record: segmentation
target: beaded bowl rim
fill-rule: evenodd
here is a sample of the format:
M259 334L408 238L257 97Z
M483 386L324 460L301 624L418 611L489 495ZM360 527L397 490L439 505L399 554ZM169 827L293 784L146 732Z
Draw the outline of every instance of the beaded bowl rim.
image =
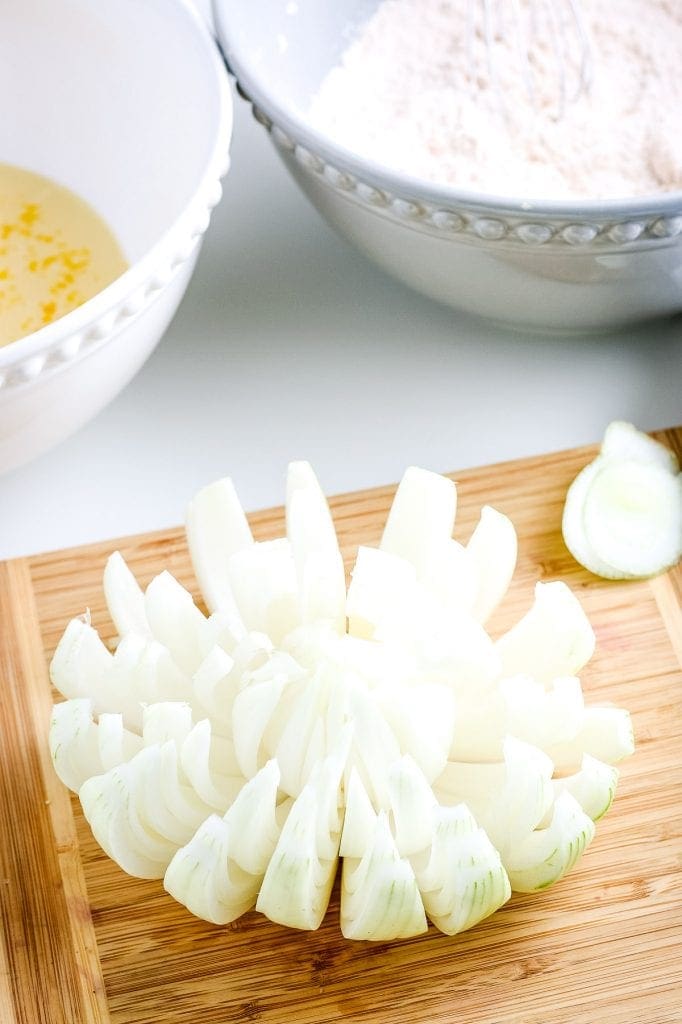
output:
M400 221L405 227L436 230L438 234L481 243L519 247L527 250L529 246L567 245L577 251L595 243L607 247L607 251L639 251L645 244L647 248L677 244L682 234L682 216L648 216L631 219L579 218L559 220L528 213L522 217L496 210L492 212L465 205L447 208L392 194L330 164L325 163L317 154L291 139L261 111L251 103L254 118L269 131L274 143L309 173L321 177L326 185L358 203L374 215L387 216Z
M205 63L212 69L218 103L213 139L209 147L204 169L190 197L168 227L151 247L114 281L87 301L53 322L23 337L0 347L0 385L28 383L54 362L54 369L70 362L81 353L107 341L123 323L133 318L151 303L191 255L208 226L211 211L222 195L221 180L229 170L234 111L228 76L206 25L190 0L174 0L176 13L188 20L197 44L203 46Z
M233 4L212 0L218 45L228 69L243 96L296 144L308 149L327 164L391 195L446 209L471 209L491 214L564 220L632 220L682 216L682 189L659 193L610 199L531 199L500 193L483 192L444 184L435 184L423 178L395 171L378 161L365 157L335 141L331 136L311 126L304 112L287 102L282 102L267 86L267 76L258 75L258 67L239 46L239 32ZM227 15L226 7L231 7L231 18Z

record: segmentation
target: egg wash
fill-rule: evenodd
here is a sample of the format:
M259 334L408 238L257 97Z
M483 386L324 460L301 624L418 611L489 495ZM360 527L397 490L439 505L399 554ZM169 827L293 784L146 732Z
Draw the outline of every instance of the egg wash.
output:
M119 243L108 225L90 205L72 191L46 177L13 165L0 163L0 346L23 337L58 319L90 299L124 272L128 264Z

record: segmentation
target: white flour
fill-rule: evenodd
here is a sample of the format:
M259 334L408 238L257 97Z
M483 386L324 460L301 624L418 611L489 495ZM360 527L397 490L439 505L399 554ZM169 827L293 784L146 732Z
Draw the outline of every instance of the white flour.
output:
M557 64L546 33L541 33L530 48L534 71L535 103L530 101L511 28L499 33L494 49L500 89L492 90L479 34L474 76L465 37L469 0L384 0L343 56L342 63L328 74L312 104L312 122L338 142L389 167L435 182L492 192L542 198L593 197L606 198L645 194L682 188L682 0L581 0L593 42L594 76L589 94L566 106L563 117L556 119L559 102ZM496 10L509 13L513 0L496 0ZM571 36L567 37L571 52L578 52ZM553 0L559 9L570 0ZM521 0L525 10L531 0Z

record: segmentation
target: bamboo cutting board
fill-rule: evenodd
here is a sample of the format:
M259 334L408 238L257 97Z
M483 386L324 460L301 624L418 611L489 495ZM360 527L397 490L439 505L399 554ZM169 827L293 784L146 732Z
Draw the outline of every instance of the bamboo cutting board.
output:
M74 800L54 777L45 739L52 698L46 666L67 620L90 607L94 624L111 637L102 597L101 574L108 553L119 546L143 585L164 566L194 589L182 531L175 530L0 564L1 691L0 780L0 1024L173 1024L242 1022L316 1024L340 1020L368 1024L676 1024L682 1023L682 568L649 582L609 583L582 571L568 555L560 536L561 509L567 485L595 451L589 448L459 473L458 535L467 537L484 502L510 515L520 535L519 563L511 593L492 626L503 630L531 604L533 580L563 578L576 590L596 630L597 652L581 677L590 702L613 701L631 710L637 742L636 756L624 763L616 801L578 867L552 890L533 896L516 896L490 920L454 939L436 932L402 943L348 943L340 936L337 896L317 933L289 932L252 913L223 929L196 920L164 893L160 883L129 879L98 850ZM359 542L378 542L392 487L336 498L332 507L348 561ZM263 539L283 530L282 510L251 516L255 534ZM659 435L682 456L682 428Z

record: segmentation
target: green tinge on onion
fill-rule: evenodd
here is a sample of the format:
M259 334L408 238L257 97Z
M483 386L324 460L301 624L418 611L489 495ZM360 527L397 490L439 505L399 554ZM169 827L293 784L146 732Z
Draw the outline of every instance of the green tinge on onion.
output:
M186 517L189 548L208 616L170 573L162 572L142 591L119 552L111 556L104 570L105 597L119 642L112 655L86 617L69 622L52 660L52 681L66 699L54 708L49 741L56 772L77 794L98 843L125 872L164 880L165 889L192 913L219 926L253 909L284 926L315 930L324 918L341 861L341 928L346 938L385 941L416 935L433 926L450 935L474 926L505 903L512 892L544 889L568 872L593 837L594 823L612 804L618 773L613 764L633 751L631 720L624 709L586 705L578 676L594 649L594 634L578 601L562 581L539 583L527 613L504 635L493 640L484 624L507 590L517 557L516 531L505 515L487 506L467 543L453 539L457 489L448 478L412 467L400 483L379 548L360 547L348 592L331 513L310 465L298 461L288 472L285 538L255 542L230 480L217 481L197 494Z

